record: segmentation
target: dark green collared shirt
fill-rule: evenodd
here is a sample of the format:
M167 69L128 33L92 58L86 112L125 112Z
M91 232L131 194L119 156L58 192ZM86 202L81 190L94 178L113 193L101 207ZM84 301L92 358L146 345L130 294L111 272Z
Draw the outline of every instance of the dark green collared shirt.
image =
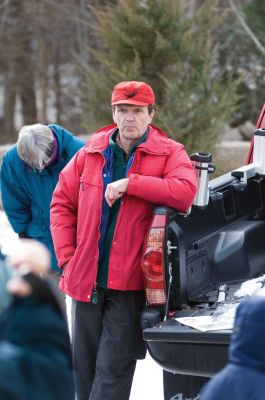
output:
M108 268L110 252L114 233L116 224L121 202L121 199L117 199L110 209L108 224L104 240L103 248L98 268L97 281L97 286L103 288L107 288L108 274ZM110 138L110 146L112 146L114 158L113 163L113 182L122 179L126 176L126 171L127 163L133 155L138 145L146 141L148 133L148 128L145 133L134 145L130 150L128 156L126 154L116 143L116 139L118 132L118 130L115 131Z

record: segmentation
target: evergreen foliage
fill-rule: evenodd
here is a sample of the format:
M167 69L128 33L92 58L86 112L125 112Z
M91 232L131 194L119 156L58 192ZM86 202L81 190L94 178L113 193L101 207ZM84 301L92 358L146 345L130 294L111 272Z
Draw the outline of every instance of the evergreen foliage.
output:
M215 143L223 123L229 121L236 99L236 84L229 80L224 84L218 70L217 61L218 49L214 40L214 33L223 21L225 17L217 7L218 1L206 0L193 17L189 16L181 1L169 0L118 0L116 4L93 9L97 22L95 29L98 38L97 45L92 50L97 63L84 68L83 104L87 130L91 131L111 122L110 97L113 86L120 81L129 80L142 80L148 82L154 89L156 96L156 107L157 111L154 122L167 132L170 137L185 144L189 152L198 151L209 151Z
M255 33L260 41L262 42L263 46L265 45L264 34L264 28L265 8L265 4L263 0L253 0L246 6L245 7L245 12L247 20L251 28Z
M253 41L246 35L246 32L242 32L240 38L236 37L236 41L242 43L237 51L241 53L238 58L240 61L239 69L244 64L244 80L239 87L238 93L240 94L242 99L239 106L241 121L251 119L255 124L261 108L264 103L265 79L264 80L265 70L265 57L255 45L253 45ZM265 16L265 5L264 0L253 0L243 9L244 13L243 15L249 27L252 30L263 47L265 47L265 38L264 40L265 30L264 22Z
M261 108L264 103L264 99L265 81L264 77L265 73L265 59L264 54L256 45L252 37L240 22L238 16L244 20L246 25L252 32L263 47L265 48L265 27L264 23L265 15L265 4L264 0L249 0L240 3L246 3L240 7L239 2L234 2L237 8L237 15L230 9L230 17L226 19L219 33L219 43L223 42L222 51L218 63L220 69L228 70L239 83L237 88L238 100L236 110L230 122L230 126L238 126L249 120L255 125Z

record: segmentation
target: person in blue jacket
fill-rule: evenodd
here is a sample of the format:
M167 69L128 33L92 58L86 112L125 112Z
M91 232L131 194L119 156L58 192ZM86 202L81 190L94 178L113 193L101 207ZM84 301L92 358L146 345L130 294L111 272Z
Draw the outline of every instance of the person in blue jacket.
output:
M74 378L69 333L64 315L57 298L57 294L50 282L48 274L50 257L48 250L41 243L27 239L22 239L20 245L14 248L14 254L5 261L0 259L0 400L75 400ZM40 272L44 278L39 278Z
M14 231L22 238L32 238L41 242L47 246L52 255L52 261L51 266L53 271L59 271L54 251L52 239L50 231L50 204L53 192L58 180L59 173L79 149L84 146L84 142L59 125L53 124L46 125L37 123L37 124L22 127L19 133L18 142L4 155L1 170L1 191L3 208Z
M229 361L228 365L211 379L204 387L201 391L199 399L204 400L265 400L265 300L265 289L261 289L258 293L241 302L237 309L234 326L229 349Z

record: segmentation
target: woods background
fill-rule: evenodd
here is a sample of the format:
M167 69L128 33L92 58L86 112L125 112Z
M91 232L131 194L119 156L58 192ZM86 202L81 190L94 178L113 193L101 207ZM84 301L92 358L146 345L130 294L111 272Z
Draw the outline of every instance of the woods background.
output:
M76 134L88 134L103 125L111 122L110 96L114 84L122 80L147 80L154 89L157 99L155 124L159 124L171 137L184 143L189 151L208 151L212 149L225 126L233 128L248 121L255 123L265 99L264 93L265 85L265 1L258 0L95 0L0 0L0 140L2 144L16 141L18 131L22 125L38 122L59 123Z

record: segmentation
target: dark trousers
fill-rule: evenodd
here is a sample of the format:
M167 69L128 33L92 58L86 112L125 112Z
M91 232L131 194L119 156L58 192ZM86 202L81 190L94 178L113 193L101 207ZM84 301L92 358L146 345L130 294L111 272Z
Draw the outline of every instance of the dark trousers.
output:
M73 301L72 306L72 331L73 353L76 382L77 400L129 400L130 392L137 359L145 358L146 351L141 331L140 316L145 303L143 291L129 291L125 292L107 289L98 289L99 298L97 304Z

